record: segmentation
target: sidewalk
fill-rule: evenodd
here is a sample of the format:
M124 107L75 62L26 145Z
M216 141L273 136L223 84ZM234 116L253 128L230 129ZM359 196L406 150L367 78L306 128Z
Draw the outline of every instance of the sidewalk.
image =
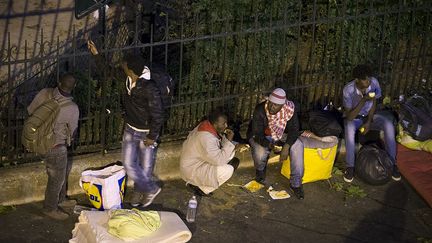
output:
M336 175L328 181L321 181L304 185L305 199L301 201L293 197L273 202L264 189L256 193L250 193L237 186L246 184L254 175L253 168L243 168L209 198L204 198L199 202L197 220L196 224L188 225L193 233L192 242L356 242L425 242L432 239L432 211L406 182L391 182L383 186L369 186L355 179L352 187L342 181L342 175ZM73 214L66 222L56 222L46 218L40 213L41 202L19 206L13 211L0 215L0 242L67 242L71 237L71 233L78 216ZM191 195L181 180L166 181L162 192L150 208L160 210L177 211L183 219L187 202ZM288 189L288 180L280 175L280 164L273 164L268 170L268 178L277 190ZM88 203L83 195L78 195L78 201L82 204Z

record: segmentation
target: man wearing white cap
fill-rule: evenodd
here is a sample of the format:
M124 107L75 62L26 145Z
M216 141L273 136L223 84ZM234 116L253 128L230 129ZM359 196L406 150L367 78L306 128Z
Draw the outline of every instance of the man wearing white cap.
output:
M264 184L265 182L267 163L271 152L275 145L284 145L280 157L280 161L285 161L290 153L291 170L290 187L298 199L304 199L304 194L302 186L302 179L304 171L303 155L304 145L302 139L297 139L301 136L315 138L316 136L309 131L301 133L298 119L294 103L286 99L286 95L284 90L280 88L276 88L272 92L267 100L261 103L256 106L253 115L248 131L248 139L252 149L252 155L256 171L256 181Z

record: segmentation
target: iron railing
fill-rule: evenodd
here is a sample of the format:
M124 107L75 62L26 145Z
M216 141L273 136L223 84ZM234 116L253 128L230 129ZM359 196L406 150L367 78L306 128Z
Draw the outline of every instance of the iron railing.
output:
M384 94L392 100L403 94L431 90L431 18L432 6L430 1L319 1L315 0L308 3L304 1L285 1L285 7L269 6L268 10L250 15L239 14L220 19L209 18L207 13L199 13L189 18L170 17L158 14L159 23L148 21L140 10L131 20L121 16L114 21L104 37L95 34L77 35L74 28L72 38L64 41L44 42L43 35L37 46L39 55L14 59L13 51L27 52L27 41L24 50L18 50L10 45L9 37L1 61L4 80L0 82L0 104L2 109L0 139L0 165L16 161L25 162L32 161L37 155L26 153L20 143L20 132L26 115L25 108L40 88L54 85L63 71L74 72L79 82L74 94L80 107L79 138L75 147L75 153L102 151L119 147L123 126L120 109L120 94L124 81L95 76L95 65L85 43L89 35L102 48L100 52L116 65L125 51L141 54L148 63L162 63L177 82L173 104L170 109L170 118L164 127L163 140L179 138L186 134L213 107L224 106L235 121L245 122L249 120L255 104L270 90L277 86L285 88L290 98L296 101L303 112L331 101L337 107L341 106L341 91L345 83L350 80L352 67L360 63L370 63L380 81ZM55 51L47 52L43 49L48 46Z

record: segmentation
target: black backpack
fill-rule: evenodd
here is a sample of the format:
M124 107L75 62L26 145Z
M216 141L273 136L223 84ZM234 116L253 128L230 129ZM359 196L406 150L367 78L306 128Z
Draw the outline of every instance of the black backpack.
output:
M375 144L368 144L361 147L357 155L355 167L355 171L356 175L367 183L374 185L381 185L386 183L390 180L392 173L393 167L393 163L390 157L386 151L380 148Z
M407 131L410 136L419 141L424 141L432 138L432 110L430 105L426 99L420 96L416 95L407 100L407 101L401 104L399 112L399 120L401 125L405 131Z
M309 114L309 127L311 131L315 134L320 137L331 136L335 136L339 137L342 131L341 121L342 119L340 113L338 112L322 110L323 111L311 111Z

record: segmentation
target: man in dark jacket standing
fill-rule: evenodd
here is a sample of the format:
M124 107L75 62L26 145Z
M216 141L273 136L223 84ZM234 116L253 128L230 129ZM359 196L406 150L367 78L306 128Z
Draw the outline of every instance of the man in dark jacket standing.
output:
M316 138L314 134L308 131L301 133L299 130L299 123L297 115L297 111L293 102L286 99L285 91L280 88L276 88L270 95L267 101L262 102L255 107L252 120L248 130L248 139L251 146L254 163L256 171L256 182L265 183L266 169L270 154L275 145L283 145L280 157L281 162L286 160L290 154L291 167L290 186L297 198L301 199L305 198L302 186L302 179L304 171L303 152L305 146L302 139L299 139L300 135L306 138Z
M155 198L162 190L153 179L153 171L155 163L158 144L157 142L161 128L164 122L164 110L159 89L155 81L151 79L150 69L142 64L138 69L136 63L140 61L130 59L122 62L122 71L113 72L112 69L99 54L93 42L89 41L88 46L91 53L96 56L98 64L104 66L98 68L112 71L110 75L121 79L120 75L126 79L125 84L125 91L122 98L125 112L124 119L126 124L123 136L122 147L122 160L128 175L134 182L134 193L131 200L131 206L141 206L145 207L151 204Z

